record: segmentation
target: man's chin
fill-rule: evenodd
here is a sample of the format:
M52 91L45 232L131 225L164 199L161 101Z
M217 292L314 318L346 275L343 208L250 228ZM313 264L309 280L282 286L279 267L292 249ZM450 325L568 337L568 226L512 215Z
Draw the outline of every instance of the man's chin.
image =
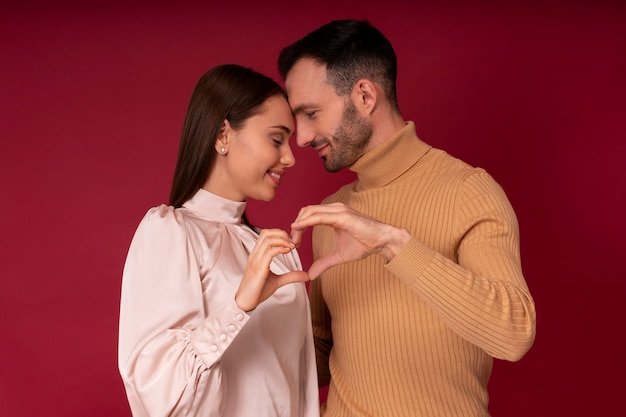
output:
M342 166L338 166L327 163L327 161L325 161L324 164L325 170L330 173L334 173L339 171L344 168Z

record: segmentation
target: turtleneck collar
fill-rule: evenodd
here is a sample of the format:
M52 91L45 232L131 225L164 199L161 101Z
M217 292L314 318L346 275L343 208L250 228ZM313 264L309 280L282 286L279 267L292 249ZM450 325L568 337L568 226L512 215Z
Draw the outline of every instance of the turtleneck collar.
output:
M240 224L242 215L243 214L247 203L243 202L233 201L219 196L203 189L199 189L193 197L183 204L183 208L188 210L197 216L208 220L232 224Z
M404 173L414 165L427 153L431 146L420 140L416 135L414 122L408 121L402 129L386 141L365 154L352 165L349 169L357 174L358 180L356 186L358 190L363 190L381 187L389 183Z

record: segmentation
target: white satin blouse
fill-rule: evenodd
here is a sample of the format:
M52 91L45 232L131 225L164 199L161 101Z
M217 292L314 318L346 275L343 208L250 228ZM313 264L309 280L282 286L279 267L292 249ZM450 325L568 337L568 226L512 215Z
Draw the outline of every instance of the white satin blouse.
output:
M164 205L150 209L140 223L131 243L123 272L119 332L119 367L133 416L202 416L247 417L254 416L319 417L319 400L309 305L305 285L301 283L287 284L249 314L238 308L233 298L258 235L240 221L247 203L228 200L201 189L179 209ZM296 250L276 257L269 268L276 274L303 269Z

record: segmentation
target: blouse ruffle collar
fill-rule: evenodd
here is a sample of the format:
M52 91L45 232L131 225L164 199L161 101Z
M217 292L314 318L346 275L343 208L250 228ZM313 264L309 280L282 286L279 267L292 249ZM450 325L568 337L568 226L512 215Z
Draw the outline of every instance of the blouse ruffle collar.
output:
M199 189L193 197L183 204L183 207L199 217L207 220L233 224L240 224L242 216L246 207L247 203L227 199L203 189Z

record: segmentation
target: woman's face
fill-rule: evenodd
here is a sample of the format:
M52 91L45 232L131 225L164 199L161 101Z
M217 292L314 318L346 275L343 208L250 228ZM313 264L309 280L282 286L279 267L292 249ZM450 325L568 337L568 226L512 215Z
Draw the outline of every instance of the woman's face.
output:
M268 201L272 200L286 170L295 164L295 159L290 147L289 141L294 132L294 123L292 114L286 99L280 96L274 96L267 99L261 107L260 112L248 119L240 130L233 130L227 122L224 134L216 141L217 158L214 168L203 188L225 198L236 201L243 201L249 198L257 200Z

